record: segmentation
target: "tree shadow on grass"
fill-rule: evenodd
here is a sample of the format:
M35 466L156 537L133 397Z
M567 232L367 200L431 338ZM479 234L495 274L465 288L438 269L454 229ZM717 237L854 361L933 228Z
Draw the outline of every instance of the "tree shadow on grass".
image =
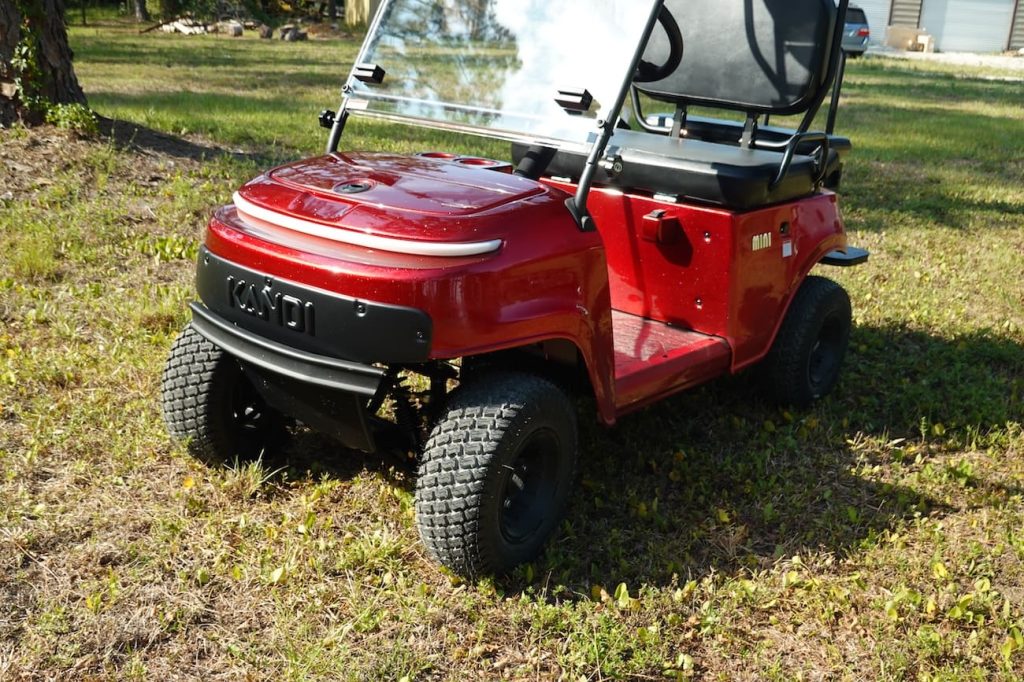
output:
M275 165L283 160L272 155L256 152L244 152L211 145L202 144L152 129L132 122L98 116L98 123L100 134L118 149L199 161L210 160L227 157L239 161L249 162L262 166Z
M278 119L292 121L295 130L314 128L322 135L315 151L306 148L301 154L320 153L320 144L327 141L327 131L317 128L317 115L323 106L309 105L298 99L260 97L258 93L158 92L136 94L93 90L89 95L94 104L102 109L137 111L155 110L168 119L201 131L220 131L218 135L225 137L222 126L229 126L237 143L253 146L272 144L267 126L273 127ZM442 150L507 159L510 150L509 144L444 131L400 124L365 120L351 120L340 148L393 150L397 147L408 150ZM219 154L256 162L263 166L276 165L293 158L281 154L298 153L283 146L275 155L248 154L190 142L134 124L118 121L120 125L129 127L125 134L119 134L118 139L130 141L135 128L147 146L137 143L136 148L151 148L187 158L205 158ZM239 117L247 118L249 127L243 130L238 124ZM333 95L322 105L333 107ZM171 145L167 151L162 148L165 144Z
M842 556L874 543L881 533L917 516L940 516L960 509L912 487L890 484L864 472L866 467L910 459L898 441L927 439L952 448L970 448L970 442L1024 419L1024 348L1010 340L985 333L949 340L914 331L868 327L855 330L843 380L834 396L811 411L791 414L765 405L757 396L754 378L748 375L723 380L663 402L627 418L612 430L585 426L582 442L582 483L572 501L567 521L536 568L552 574L552 580L587 594L590 583L668 586L675 575L684 580L715 572L729 574L770 566L778 557L824 551ZM1018 493L997 481L974 480L966 484L986 488L996 499ZM866 437L894 444L883 458L858 446ZM515 575L501 582L509 590L524 589L525 583ZM962 474L953 470L937 474L955 482Z

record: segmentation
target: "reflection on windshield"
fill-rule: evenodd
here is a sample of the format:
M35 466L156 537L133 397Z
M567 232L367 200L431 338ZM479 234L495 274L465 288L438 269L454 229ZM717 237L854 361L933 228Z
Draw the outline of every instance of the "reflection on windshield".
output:
M377 31L371 36L365 61L381 65L388 73L382 85L350 84L368 112L466 127L497 136L583 146L597 119L615 99L641 37L653 0L454 0L393 0L386 5ZM568 115L554 100L558 90L589 90L596 100L588 118Z

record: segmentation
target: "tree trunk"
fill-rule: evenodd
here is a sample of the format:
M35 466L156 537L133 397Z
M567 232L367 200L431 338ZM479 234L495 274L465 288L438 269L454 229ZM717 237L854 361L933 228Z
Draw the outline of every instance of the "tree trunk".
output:
M35 4L43 6L44 14L37 23L30 18L30 29L36 36L39 43L39 68L42 74L37 92L49 102L86 104L86 99L75 74L72 62L73 53L69 46L64 16L65 12L62 0L37 0Z
M337 20L337 0L328 0L327 7L328 5L328 16L329 20L333 21Z
M15 47L20 40L21 15L11 0L0 0L0 126L5 127L12 125L18 117L18 100L17 93L14 83L16 75L11 63Z
M178 0L160 0L159 5L160 7L161 17L166 20L174 19L178 17L181 11L181 2Z
M69 46L65 22L65 10L62 0L24 0L18 4L23 8L23 15L12 0L0 0L0 122L7 126L17 118L31 124L41 121L47 103L61 104L74 103L86 105L86 98L77 80L72 63L73 54ZM12 63L12 56L22 37L20 27L24 29L29 40L30 67L19 71ZM14 80L21 79L21 92L14 88Z
M135 20L139 23L147 23L151 21L151 19L146 4L146 0L133 0Z

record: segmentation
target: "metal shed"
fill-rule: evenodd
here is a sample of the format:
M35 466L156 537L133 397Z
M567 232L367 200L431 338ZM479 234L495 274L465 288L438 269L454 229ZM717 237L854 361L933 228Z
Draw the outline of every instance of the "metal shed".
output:
M885 42L887 28L893 25L919 27L934 36L937 49L941 51L996 52L1024 47L1024 0L853 0L866 12L872 33L871 42L878 45Z

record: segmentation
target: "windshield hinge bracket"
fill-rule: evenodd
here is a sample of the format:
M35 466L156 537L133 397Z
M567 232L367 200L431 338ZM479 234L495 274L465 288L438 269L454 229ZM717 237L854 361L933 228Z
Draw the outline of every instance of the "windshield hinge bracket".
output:
M598 164L606 173L610 178L618 175L622 172L624 167L619 147L614 147L610 146L603 157Z
M355 66L353 70L353 77L362 82L378 85L382 83L387 73L380 65L371 63L362 63Z
M555 98L556 103L570 114L581 114L589 111L593 103L593 95L586 89L559 89Z

